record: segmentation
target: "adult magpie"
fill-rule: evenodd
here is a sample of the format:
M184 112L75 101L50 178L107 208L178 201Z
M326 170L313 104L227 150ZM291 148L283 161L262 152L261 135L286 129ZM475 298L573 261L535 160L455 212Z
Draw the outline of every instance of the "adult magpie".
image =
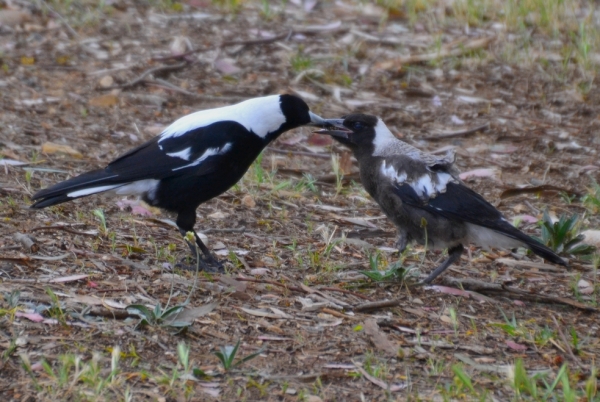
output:
M118 157L104 168L85 173L37 192L32 198L35 202L31 208L42 208L98 193L109 192L118 195L138 195L149 204L177 214L176 224L182 235L193 231L196 243L204 255L203 268L207 270L221 270L222 266L210 252L193 229L196 219L196 208L201 204L223 193L240 180L251 164L270 142L286 131L304 125L323 126L323 119L310 111L306 103L298 97L285 94L254 98L234 105L195 112L177 120L169 126L158 136ZM192 252L196 255L194 246L188 242Z
M434 249L448 249L449 256L424 280L425 285L430 283L460 257L464 250L464 244L473 243L485 248L492 247L506 248L525 247L542 257L556 264L566 265L565 261L547 247L511 225L496 208L462 182L454 165L454 155L439 157L424 152L398 139L392 134L383 121L375 116L362 114L351 114L342 119L327 119L330 127L316 132L323 134L328 134L351 149L359 164L361 181L366 190L378 203L386 215L397 227L399 234L397 246L401 253L410 240Z

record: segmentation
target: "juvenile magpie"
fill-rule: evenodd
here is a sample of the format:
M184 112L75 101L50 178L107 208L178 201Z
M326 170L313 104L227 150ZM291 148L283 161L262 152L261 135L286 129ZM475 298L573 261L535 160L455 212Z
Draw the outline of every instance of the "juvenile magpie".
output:
M255 98L230 106L196 112L180 118L169 126L158 136L118 157L104 168L85 173L37 192L32 198L35 202L31 208L43 208L101 192L110 192L117 195L138 195L149 204L177 214L176 224L182 235L193 231L196 243L204 255L203 268L207 270L221 270L222 266L203 243L195 231L196 209L199 205L223 193L240 180L251 164L270 142L286 131L304 125L323 126L323 119L310 111L306 103L296 96L286 94ZM195 256L195 249L192 244L188 243Z
M424 280L425 285L430 283L460 257L464 250L464 244L473 243L485 248L491 247L506 248L526 247L538 255L556 264L566 265L565 261L548 248L511 225L500 212L480 195L463 184L454 165L454 156L438 157L424 152L398 139L392 134L383 121L375 116L362 114L351 114L342 119L328 119L329 127L316 133L328 134L351 149L359 164L361 181L368 193L375 199L386 215L397 227L399 234L397 246L401 253L410 240L434 249L448 249L448 258L442 263Z

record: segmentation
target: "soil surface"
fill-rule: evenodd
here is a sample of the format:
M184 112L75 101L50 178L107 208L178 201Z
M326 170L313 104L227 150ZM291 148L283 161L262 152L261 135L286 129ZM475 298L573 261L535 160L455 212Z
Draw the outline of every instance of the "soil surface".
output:
M441 154L453 148L465 181L526 232L539 237L541 216L582 215L581 229L599 229L600 218L582 199L599 179L600 99L595 82L582 90L587 75L577 63L565 64L545 56L517 62L504 54L515 38L491 22L467 29L458 22L441 24L423 17L413 22L400 10L386 10L368 3L291 1L283 6L262 2L214 4L196 0L151 7L143 2L118 0L99 10L86 3L72 5L70 12L15 3L0 10L0 236L0 392L5 400L198 400L341 401L463 398L466 393L504 401L516 397L511 374L520 358L530 377L541 372L550 384L566 362L572 387L582 391L600 359L597 301L599 287L592 261L570 256L569 271L521 251L485 251L474 246L431 287L413 287L446 256L414 245L401 257L395 249L396 230L361 186L349 151L304 127L287 133L270 145L241 181L223 195L198 207L196 229L207 236L209 246L226 264L226 275L213 275L183 271L176 266L190 252L168 215L136 200L93 196L42 210L28 210L33 192L75 175L99 167L154 136L181 115L273 93L294 93L304 98L314 112L329 118L359 111L379 115L400 138L424 150ZM164 306L186 305L184 315L143 325L127 305ZM392 268L401 260L408 271L406 280L370 280L360 271ZM239 341L238 357L260 354L227 371L214 353ZM182 342L189 346L189 367L185 368L177 348ZM67 356L78 356L87 373L79 376ZM111 352L119 347L118 369L111 378ZM533 32L531 40L546 51L544 34ZM470 391L460 373L469 377L477 391Z

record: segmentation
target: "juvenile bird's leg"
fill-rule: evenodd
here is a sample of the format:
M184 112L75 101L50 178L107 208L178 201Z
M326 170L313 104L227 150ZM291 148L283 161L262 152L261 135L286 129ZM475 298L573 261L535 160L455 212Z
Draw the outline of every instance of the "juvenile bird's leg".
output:
M432 272L421 284L429 284L438 276L448 268L448 267L459 259L464 250L463 244L459 244L459 245L449 249L448 250L449 257Z
M400 232L398 239L395 245L399 252L399 254L401 254L405 251L408 241L408 239L406 233Z

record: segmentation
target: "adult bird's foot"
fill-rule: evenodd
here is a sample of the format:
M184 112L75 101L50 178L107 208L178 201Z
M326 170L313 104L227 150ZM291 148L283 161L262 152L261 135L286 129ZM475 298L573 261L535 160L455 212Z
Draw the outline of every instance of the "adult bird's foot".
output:
M183 270L190 271L203 271L209 273L224 273L224 263L211 256L211 258L207 258L204 256L200 257L199 261L195 258L190 256L183 259L183 260L176 264L176 268Z

